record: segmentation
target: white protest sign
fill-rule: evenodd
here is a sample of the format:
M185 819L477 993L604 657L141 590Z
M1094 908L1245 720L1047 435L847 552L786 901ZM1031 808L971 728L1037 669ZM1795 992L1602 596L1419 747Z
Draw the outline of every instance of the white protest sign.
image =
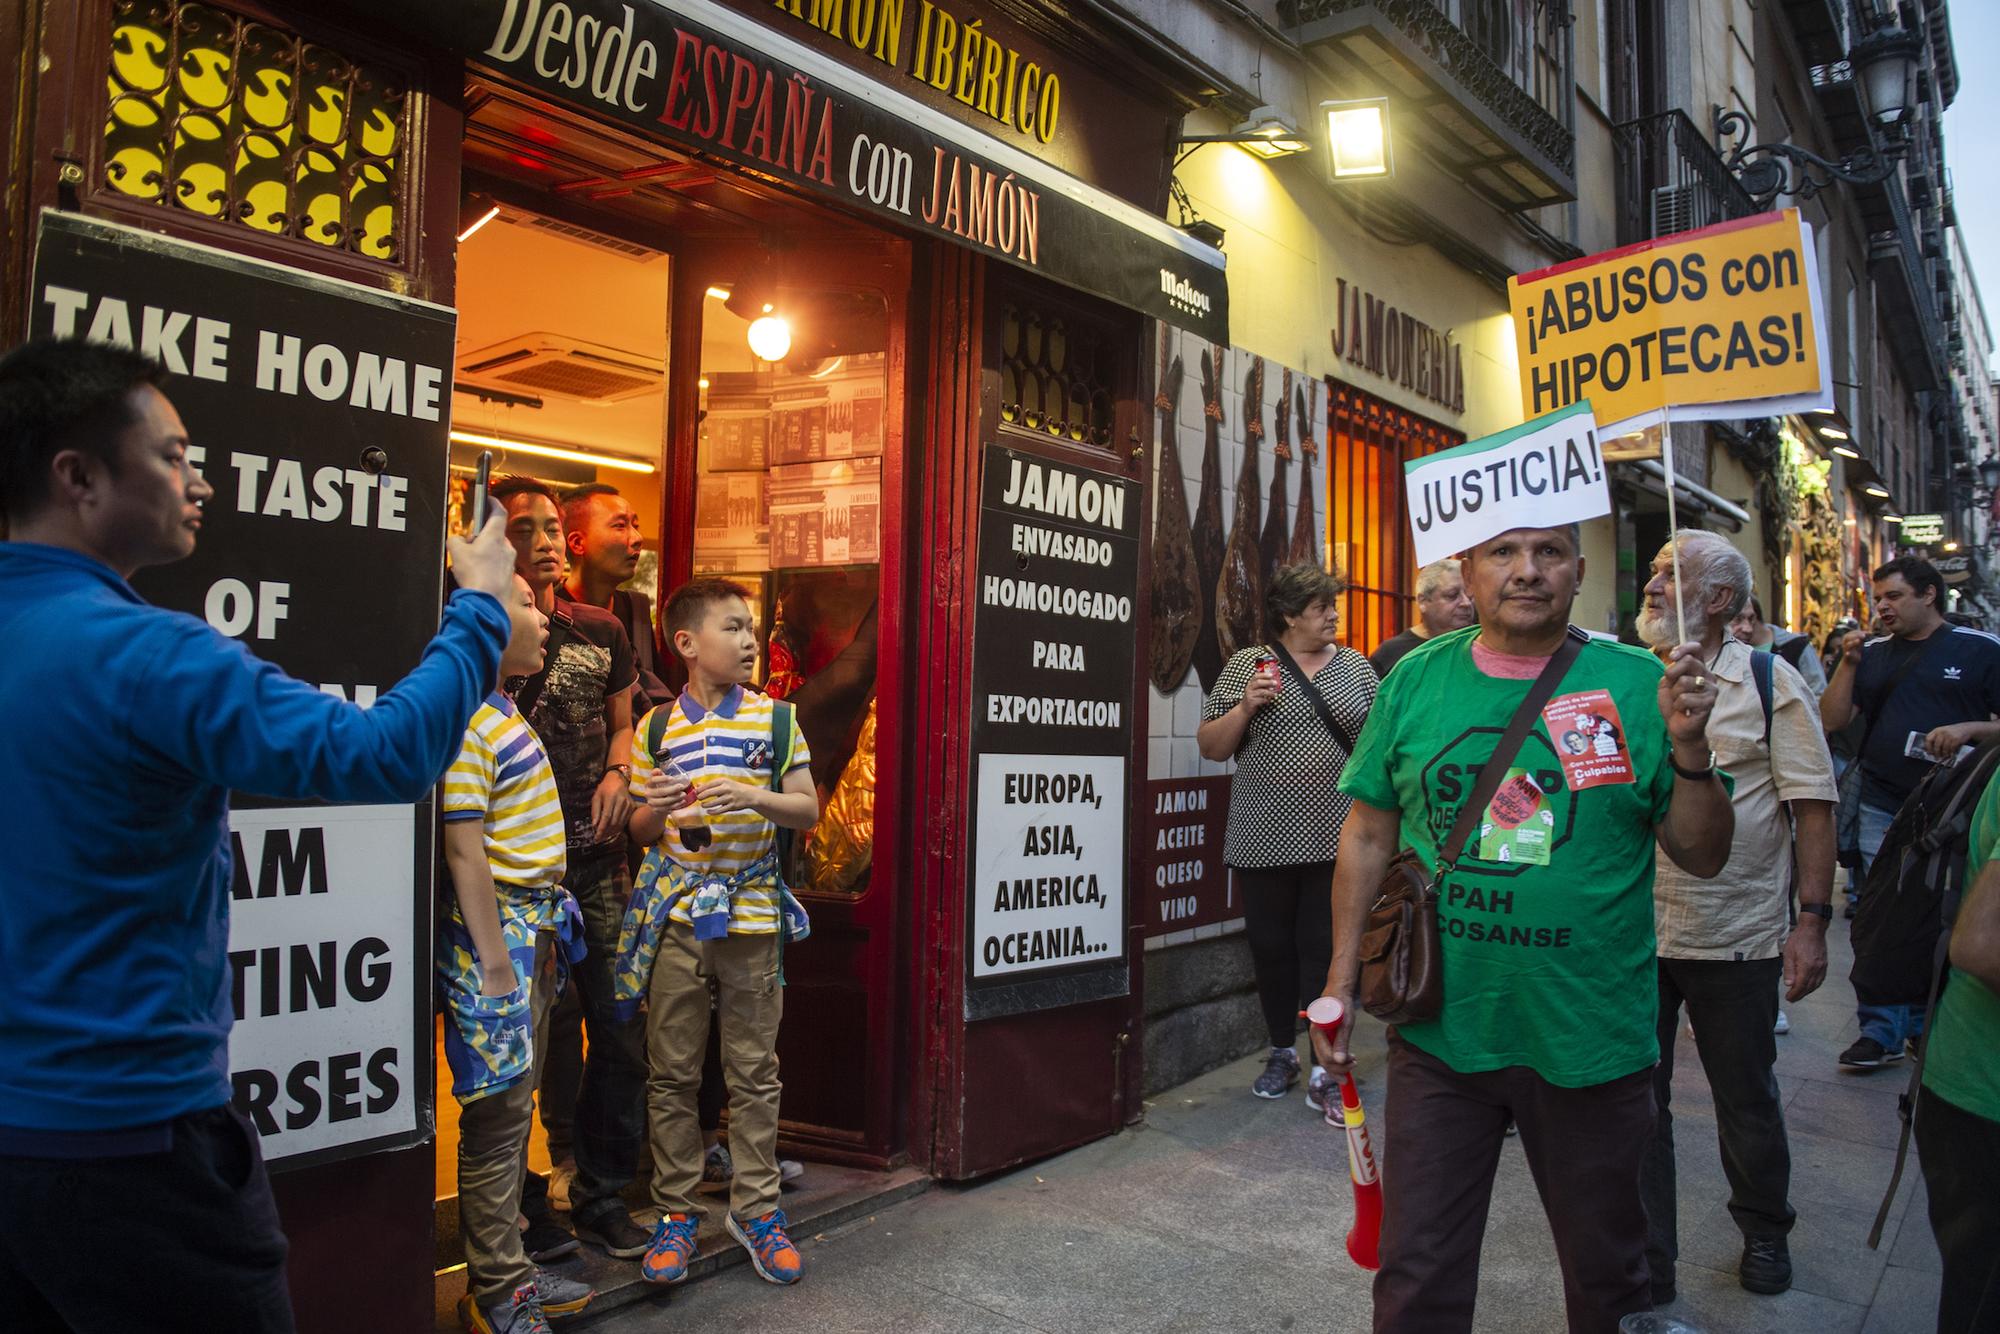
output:
M1590 403L1585 400L1497 434L1405 463L1405 493L1419 567L1462 552L1499 533L1520 528L1549 528L1598 517L1613 512L1608 483Z

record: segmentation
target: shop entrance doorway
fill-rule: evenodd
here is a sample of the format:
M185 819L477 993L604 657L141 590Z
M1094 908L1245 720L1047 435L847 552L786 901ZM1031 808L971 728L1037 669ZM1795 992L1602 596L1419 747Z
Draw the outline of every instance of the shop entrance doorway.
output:
M479 451L495 452L494 474L525 473L563 489L609 482L638 510L647 545L632 586L660 607L673 587L696 575L727 577L748 588L763 649L752 684L791 701L810 749L823 818L794 848L786 876L812 914L812 938L786 951L781 1154L804 1162L808 1183L895 1171L905 1155L909 1058L903 1021L916 980L903 971L900 774L905 396L908 243L710 163L685 160L476 80L468 94L465 183L455 300L460 316L453 417L453 497L463 497ZM440 1205L455 1193L455 1106L440 1070L438 1179ZM538 1116L529 1164L547 1172L549 1136ZM667 686L683 683L670 642L655 643ZM644 1218L646 1163L628 1200ZM440 1269L461 1259L441 1241ZM546 1077L575 1078L553 1060Z

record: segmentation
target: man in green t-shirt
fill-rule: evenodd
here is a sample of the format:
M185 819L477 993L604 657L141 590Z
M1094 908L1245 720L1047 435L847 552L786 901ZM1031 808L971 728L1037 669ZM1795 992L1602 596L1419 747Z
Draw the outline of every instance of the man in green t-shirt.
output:
M1940 1334L1968 1334L2000 1328L2000 782L1991 782L1981 797L1969 833L1968 884L1949 945L1951 970L1932 1019L1914 1125L1932 1225L1944 1266L1937 1327Z
M1651 1308L1639 1176L1654 1117L1650 1072L1657 1059L1653 886L1655 839L1691 875L1715 876L1728 858L1735 819L1704 734L1716 691L1692 645L1674 648L1668 666L1639 648L1592 639L1569 668L1477 823L1457 869L1438 887L1444 1005L1439 1018L1392 1029L1384 1127L1382 1266L1374 1283L1375 1331L1469 1330L1473 1319L1479 1252L1505 1127L1511 1115L1543 1199L1563 1267L1569 1330L1614 1332L1622 1315ZM1563 642L1583 568L1573 527L1509 532L1477 545L1462 561L1463 579L1479 610L1479 626L1434 638L1408 655L1384 684L1339 785L1354 801L1343 831L1333 893L1336 951L1326 990L1353 1008L1360 932L1389 860L1409 846L1432 866L1479 774L1540 669ZM1322 1062L1334 1070L1350 1064L1346 1027L1330 1041L1314 1031Z

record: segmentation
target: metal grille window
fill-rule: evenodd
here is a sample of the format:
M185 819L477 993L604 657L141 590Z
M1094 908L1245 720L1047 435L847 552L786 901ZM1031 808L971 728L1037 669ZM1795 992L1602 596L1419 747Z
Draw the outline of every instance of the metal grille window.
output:
M1365 653L1409 626L1415 571L1403 492L1403 466L1406 462L1464 442L1465 436L1344 384L1329 381L1329 451L1330 529L1336 566L1350 584L1342 611L1344 642Z
M410 98L405 81L276 27L209 5L170 0L115 0L110 48L102 184L117 195L382 262L400 261Z
M1001 335L1001 416L1003 423L1050 437L1097 447L1109 445L1113 432L1116 368L1114 331L1075 314L1008 303L1004 309Z

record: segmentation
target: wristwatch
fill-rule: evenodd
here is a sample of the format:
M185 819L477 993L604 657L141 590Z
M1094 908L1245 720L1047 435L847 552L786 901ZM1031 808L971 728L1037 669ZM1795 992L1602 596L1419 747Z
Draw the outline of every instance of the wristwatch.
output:
M1683 769L1674 758L1670 750L1669 754L1669 763L1675 774L1682 778L1692 781L1701 781L1715 778L1717 772L1715 755L1712 749L1708 755L1708 762L1705 768L1698 770Z
M605 771L607 775L614 772L618 773L629 782L631 775L631 767L628 763L610 764Z
M1830 922L1833 914L1831 906L1827 904L1813 904L1799 903L1798 910L1802 913L1812 914Z

